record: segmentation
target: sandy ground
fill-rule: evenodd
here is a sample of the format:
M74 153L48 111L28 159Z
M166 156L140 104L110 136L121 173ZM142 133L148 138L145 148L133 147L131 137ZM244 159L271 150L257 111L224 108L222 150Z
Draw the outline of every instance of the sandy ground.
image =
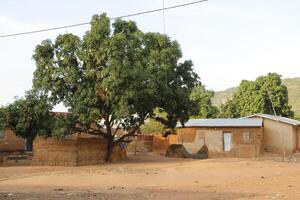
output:
M228 199L232 200L239 199L300 199L300 162L282 162L271 159L261 159L257 160L247 159L225 158L201 160L181 159L177 159L167 158L152 154L141 154L136 156L131 156L128 161L117 163L94 166L72 167L33 167L29 166L7 167L0 167L0 199L8 200L11 199L43 199L47 200L62 199L72 200L83 199L117 199L131 199L135 200L146 199L166 199L170 200L189 199Z

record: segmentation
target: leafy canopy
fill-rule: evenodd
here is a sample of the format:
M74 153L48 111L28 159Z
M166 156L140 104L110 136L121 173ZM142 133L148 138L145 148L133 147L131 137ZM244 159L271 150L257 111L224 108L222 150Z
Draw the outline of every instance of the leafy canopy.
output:
M7 113L5 107L0 107L0 130L4 129L6 127L7 117Z
M192 118L213 118L217 117L218 113L219 112L217 107L213 105L211 99L213 98L214 94L214 92L206 89L204 85L199 85L194 88L193 88L192 92L190 96L191 101L192 101L194 106L193 107L194 109L192 113Z
M105 14L92 16L91 29L81 38L72 34L59 35L54 42L46 40L37 46L33 56L37 67L33 77L34 88L47 95L53 104L62 102L69 108L73 119L77 125L73 127L73 131L77 131L103 135L111 141L118 129L123 129L128 133L114 142L124 141L127 137L131 135L149 118L155 119L170 127L175 127L178 120L184 122L189 118L191 106L189 96L192 90L198 83L198 76L193 70L191 61L178 62L182 54L178 43L165 35L157 33L143 33L134 22L118 19L111 25L109 18ZM155 116L154 109L158 108L163 112L167 113L166 117Z
M35 138L37 134L45 136L49 136L51 133L51 115L50 111L52 107L47 101L46 97L36 93L32 91L26 93L24 98L17 99L12 103L7 106L0 109L0 120L3 127L9 128L14 131L15 134L24 138Z
M221 106L221 117L238 117L250 115L257 113L274 114L274 109L277 115L287 117L293 117L294 114L288 102L288 92L286 86L282 85L281 76L275 73L270 73L265 76L258 77L255 81L249 81L243 80L240 85L238 89L234 94L232 100L228 101L226 104Z

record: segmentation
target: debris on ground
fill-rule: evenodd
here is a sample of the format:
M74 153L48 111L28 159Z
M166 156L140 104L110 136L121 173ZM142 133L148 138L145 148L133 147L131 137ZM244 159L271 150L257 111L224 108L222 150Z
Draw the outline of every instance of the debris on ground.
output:
M195 154L189 153L187 149L181 144L173 144L168 147L166 154L167 157L182 158L187 158L200 159L204 159L208 158L208 149L206 145L205 145L196 153Z
M193 158L196 159L207 159L208 157L208 148L205 144L197 153L193 155Z
M179 158L192 158L192 154L189 153L185 147L181 144L173 144L169 146L166 152L166 156L168 157Z

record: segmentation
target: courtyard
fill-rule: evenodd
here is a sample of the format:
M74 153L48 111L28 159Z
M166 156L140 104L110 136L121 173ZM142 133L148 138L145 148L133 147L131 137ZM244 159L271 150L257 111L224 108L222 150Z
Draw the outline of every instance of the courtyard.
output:
M300 199L300 163L296 157L283 160L280 155L264 156L257 159L225 158L218 158L202 160L168 158L152 153L140 153L136 155L130 155L126 161L98 165L74 167L17 166L3 167L0 168L0 199L47 199L70 199L74 200L79 199L165 199L278 199Z

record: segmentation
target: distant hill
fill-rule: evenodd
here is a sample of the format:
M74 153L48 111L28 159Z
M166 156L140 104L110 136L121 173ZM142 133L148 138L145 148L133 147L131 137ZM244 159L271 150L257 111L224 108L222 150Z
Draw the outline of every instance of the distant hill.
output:
M296 77L298 78L291 78L283 79L283 84L287 87L289 95L289 102L292 107L292 108L295 113L295 117L299 119L300 119L300 77ZM215 92L215 95L213 99L212 100L213 104L219 106L222 104L224 104L227 100L231 98L233 93L237 90L237 87L232 87L234 88L230 88L223 91L219 91Z

